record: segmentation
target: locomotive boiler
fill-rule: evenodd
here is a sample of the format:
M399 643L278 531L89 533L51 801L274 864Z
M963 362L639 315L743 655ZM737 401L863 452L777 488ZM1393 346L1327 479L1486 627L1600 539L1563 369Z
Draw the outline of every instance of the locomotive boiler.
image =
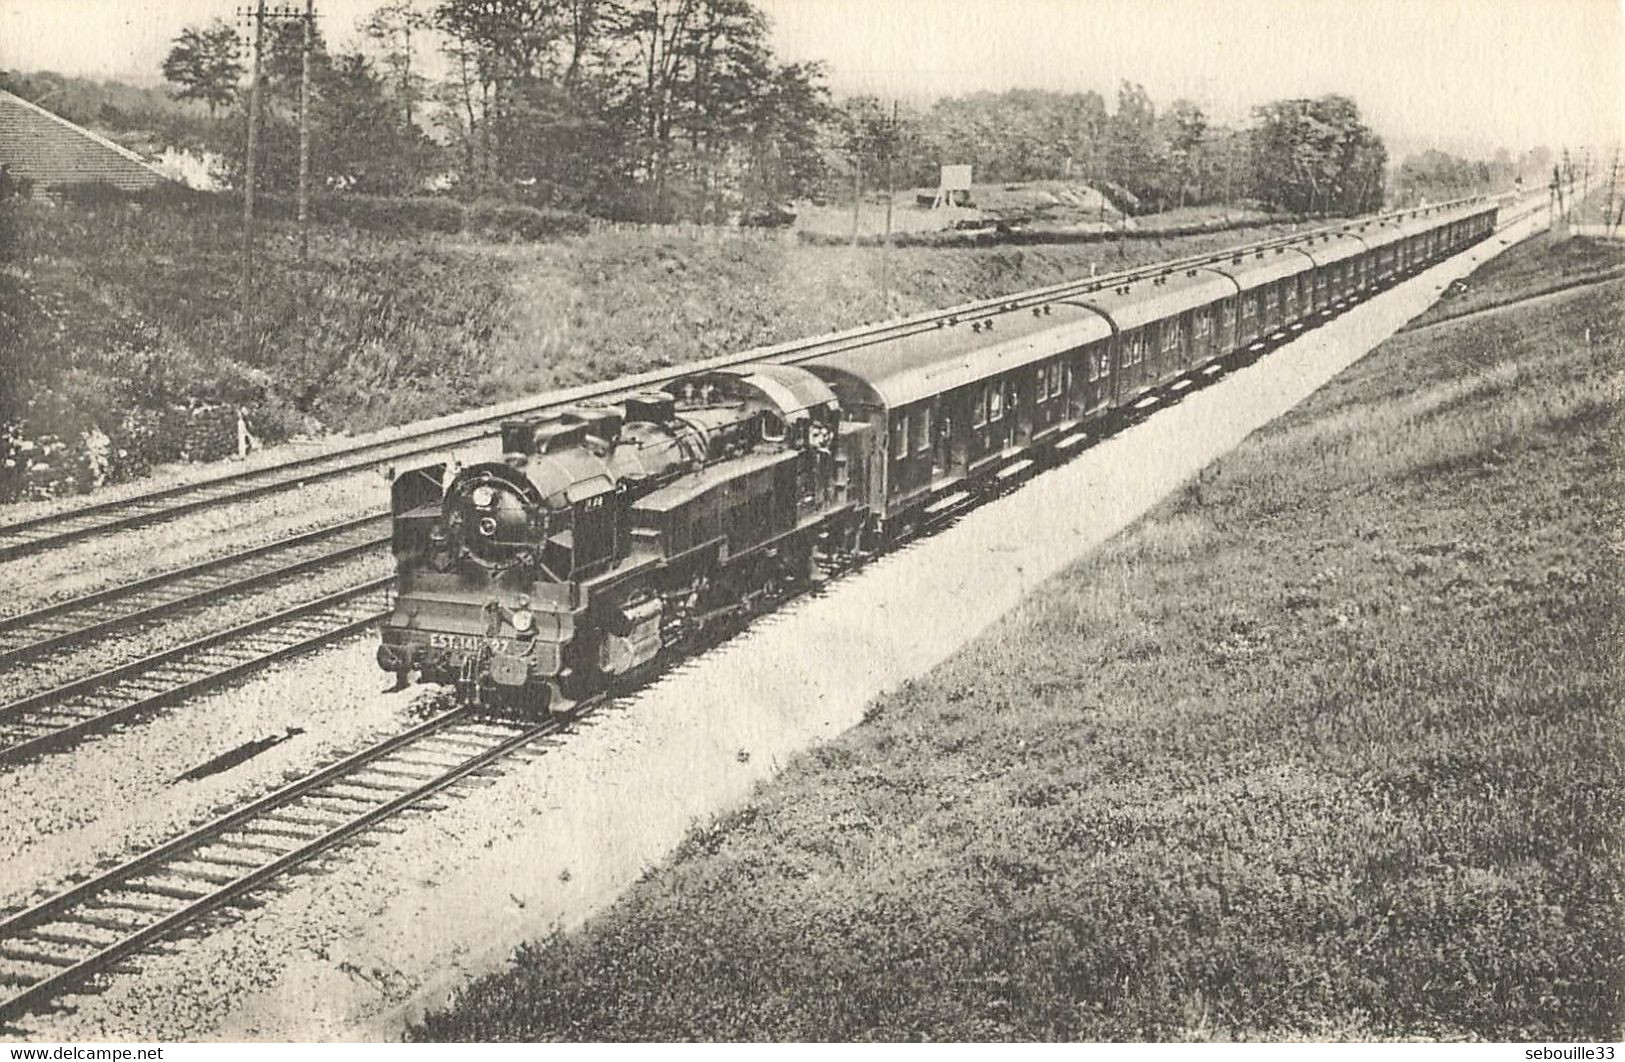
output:
M456 685L462 700L525 711L568 705L646 667L705 627L817 578L820 568L938 521L1123 422L1128 413L1203 378L1220 362L1235 363L1488 236L1496 227L1493 203L1436 206L1302 236L1291 241L1101 280L1035 303L1010 302L964 314L954 313L809 357L801 365L760 364L679 378L660 392L503 424L501 458L451 473L439 464L398 477L393 489L396 592L377 660L399 680Z
M823 382L803 369L771 365L701 374L613 405L581 406L543 417L504 422L501 457L454 472L439 464L400 475L392 486L393 538L398 583L377 659L402 687L412 680L455 686L464 700L522 712L567 705L655 661L663 649L762 599L816 577L816 550L833 535L855 534L852 498L862 495L849 466L868 429L841 422L835 396Z

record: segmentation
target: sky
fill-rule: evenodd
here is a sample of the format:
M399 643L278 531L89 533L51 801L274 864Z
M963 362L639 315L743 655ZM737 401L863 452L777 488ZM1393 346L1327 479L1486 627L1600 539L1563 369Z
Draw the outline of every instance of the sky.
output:
M821 60L837 96L862 91L919 105L939 95L1017 87L1100 91L1112 106L1119 79L1140 80L1159 104L1185 95L1224 121L1244 118L1253 105L1275 98L1338 92L1355 97L1373 128L1397 144L1464 150L1615 143L1625 125L1625 0L755 0L773 21L775 49L784 60ZM155 83L162 58L180 28L220 16L232 21L236 6L252 0L0 0L0 68L61 72ZM354 41L354 23L381 0L316 0L328 39L338 45Z

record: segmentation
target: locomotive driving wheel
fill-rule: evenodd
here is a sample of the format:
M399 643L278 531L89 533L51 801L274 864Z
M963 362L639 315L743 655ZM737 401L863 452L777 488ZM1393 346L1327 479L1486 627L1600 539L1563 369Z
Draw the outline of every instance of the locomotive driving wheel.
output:
M486 700L496 712L504 716L526 719L541 719L556 705L552 689L548 683L527 683L520 686L495 685L489 688Z

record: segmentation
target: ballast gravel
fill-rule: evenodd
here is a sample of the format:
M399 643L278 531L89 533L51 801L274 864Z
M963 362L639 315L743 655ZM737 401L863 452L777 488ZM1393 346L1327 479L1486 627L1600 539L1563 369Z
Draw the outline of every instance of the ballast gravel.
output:
M203 933L141 957L132 973L71 1001L77 1009L27 1019L31 1038L66 1040L201 1039L388 1039L472 976L503 966L516 944L580 924L672 849L689 827L733 806L796 753L857 723L872 697L939 662L1014 606L1032 586L1135 519L1196 471L1351 364L1435 299L1443 286L1507 245L1504 237L1491 240L1311 332L1037 478L1008 497L969 513L952 529L914 543L788 607L578 727L561 745L508 766L439 808L408 814L261 894L253 909L222 916ZM322 657L321 667L258 682L246 708L262 726L302 725L379 732L406 716L406 697L368 692L379 677L359 646ZM122 795L116 769L139 770L107 748L98 776L107 795L52 799L53 815L83 813L86 822L48 843L21 846L55 871L179 813L135 810L141 796L158 790L156 773ZM223 801L244 783L221 779L209 798ZM293 765L274 759L253 767L259 778ZM268 686L281 689L280 711L264 705ZM289 700L311 708L296 725Z

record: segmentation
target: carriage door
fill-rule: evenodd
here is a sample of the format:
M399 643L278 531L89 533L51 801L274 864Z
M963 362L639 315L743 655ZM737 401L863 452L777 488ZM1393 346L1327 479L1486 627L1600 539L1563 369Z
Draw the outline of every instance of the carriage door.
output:
M959 419L957 415L956 403L951 396L945 396L936 402L937 415L934 419L932 451L932 474L934 478L955 466L954 448L954 436Z
M1012 444L1017 445L1025 445L1030 439L1031 435L1033 411L1030 405L1032 393L1030 387L1023 386L1021 372L1012 372L1006 379L1006 406L1011 426Z
M1010 439L1013 411L1007 409L1005 384L1001 379L995 378L987 383L988 404L987 453L992 454L998 453L1006 448Z

